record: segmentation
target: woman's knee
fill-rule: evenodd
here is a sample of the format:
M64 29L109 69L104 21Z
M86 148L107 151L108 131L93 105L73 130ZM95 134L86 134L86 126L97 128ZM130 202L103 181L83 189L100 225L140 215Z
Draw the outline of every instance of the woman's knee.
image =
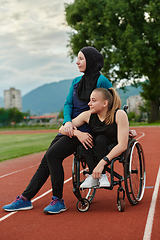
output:
M62 150L59 149L59 150L52 146L46 153L45 157L46 157L49 168L51 166L57 166L57 163L59 166L59 164L61 165L63 161L64 157L63 158L62 151L64 150L60 149Z
M54 152L50 149L49 148L45 155L46 158L48 163L52 161L53 163L54 160L53 153Z

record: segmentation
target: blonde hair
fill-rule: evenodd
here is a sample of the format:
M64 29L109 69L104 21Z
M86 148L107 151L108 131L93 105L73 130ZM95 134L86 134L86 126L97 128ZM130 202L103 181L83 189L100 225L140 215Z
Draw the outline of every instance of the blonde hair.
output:
M120 108L121 106L121 100L119 96L116 91L112 88L107 89L103 88L97 88L92 91L94 92L100 92L102 96L103 100L107 100L108 102L108 109L105 120L105 123L108 125L112 124L114 122L114 118L115 110Z

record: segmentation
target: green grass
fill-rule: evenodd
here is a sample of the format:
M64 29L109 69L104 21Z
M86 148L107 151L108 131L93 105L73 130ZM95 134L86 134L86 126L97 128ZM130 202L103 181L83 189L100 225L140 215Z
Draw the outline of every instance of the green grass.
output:
M160 122L149 123L143 122L137 123L139 122L130 122L130 126L160 126Z
M13 131L17 130L15 131L24 130L39 130L54 129L59 129L59 127L63 124L55 124L57 125L45 126L36 125L34 126L12 126L0 127L0 131Z
M6 135L0 134L0 162L9 159L11 159L22 156L47 150L51 142L54 138L57 133L36 133L32 134L22 134ZM24 127L0 128L0 132L2 131L23 130L32 130L47 129L46 127L42 127L37 126L33 127ZM150 123L151 124L145 123L140 123L130 122L130 127L139 126L160 126L160 122Z
M0 133L0 161L5 161L3 160L11 159L22 156L47 150L51 142L57 134L58 133L37 133L35 134L21 134L1 135Z

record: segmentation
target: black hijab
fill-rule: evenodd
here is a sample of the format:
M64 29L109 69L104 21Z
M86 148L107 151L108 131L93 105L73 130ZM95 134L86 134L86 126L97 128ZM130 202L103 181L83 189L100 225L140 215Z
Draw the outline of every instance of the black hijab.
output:
M82 77L78 84L76 92L79 99L85 102L87 102L89 101L91 92L96 88L97 82L98 79L100 75L100 71L103 66L104 62L102 54L96 49L93 47L89 47L83 47L80 51L84 54L86 61L86 69L83 76Z

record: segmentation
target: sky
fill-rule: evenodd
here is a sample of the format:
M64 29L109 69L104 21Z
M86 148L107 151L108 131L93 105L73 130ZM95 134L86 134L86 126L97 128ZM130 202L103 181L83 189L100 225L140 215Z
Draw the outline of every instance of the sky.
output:
M34 89L45 84L55 82L66 79L72 79L80 74L76 65L76 57L73 63L68 55L69 49L67 46L69 39L69 33L71 30L67 25L65 21L64 7L64 3L72 3L74 0L0 0L0 97L3 97L4 91L9 89L12 87L21 91L21 95L23 96Z

